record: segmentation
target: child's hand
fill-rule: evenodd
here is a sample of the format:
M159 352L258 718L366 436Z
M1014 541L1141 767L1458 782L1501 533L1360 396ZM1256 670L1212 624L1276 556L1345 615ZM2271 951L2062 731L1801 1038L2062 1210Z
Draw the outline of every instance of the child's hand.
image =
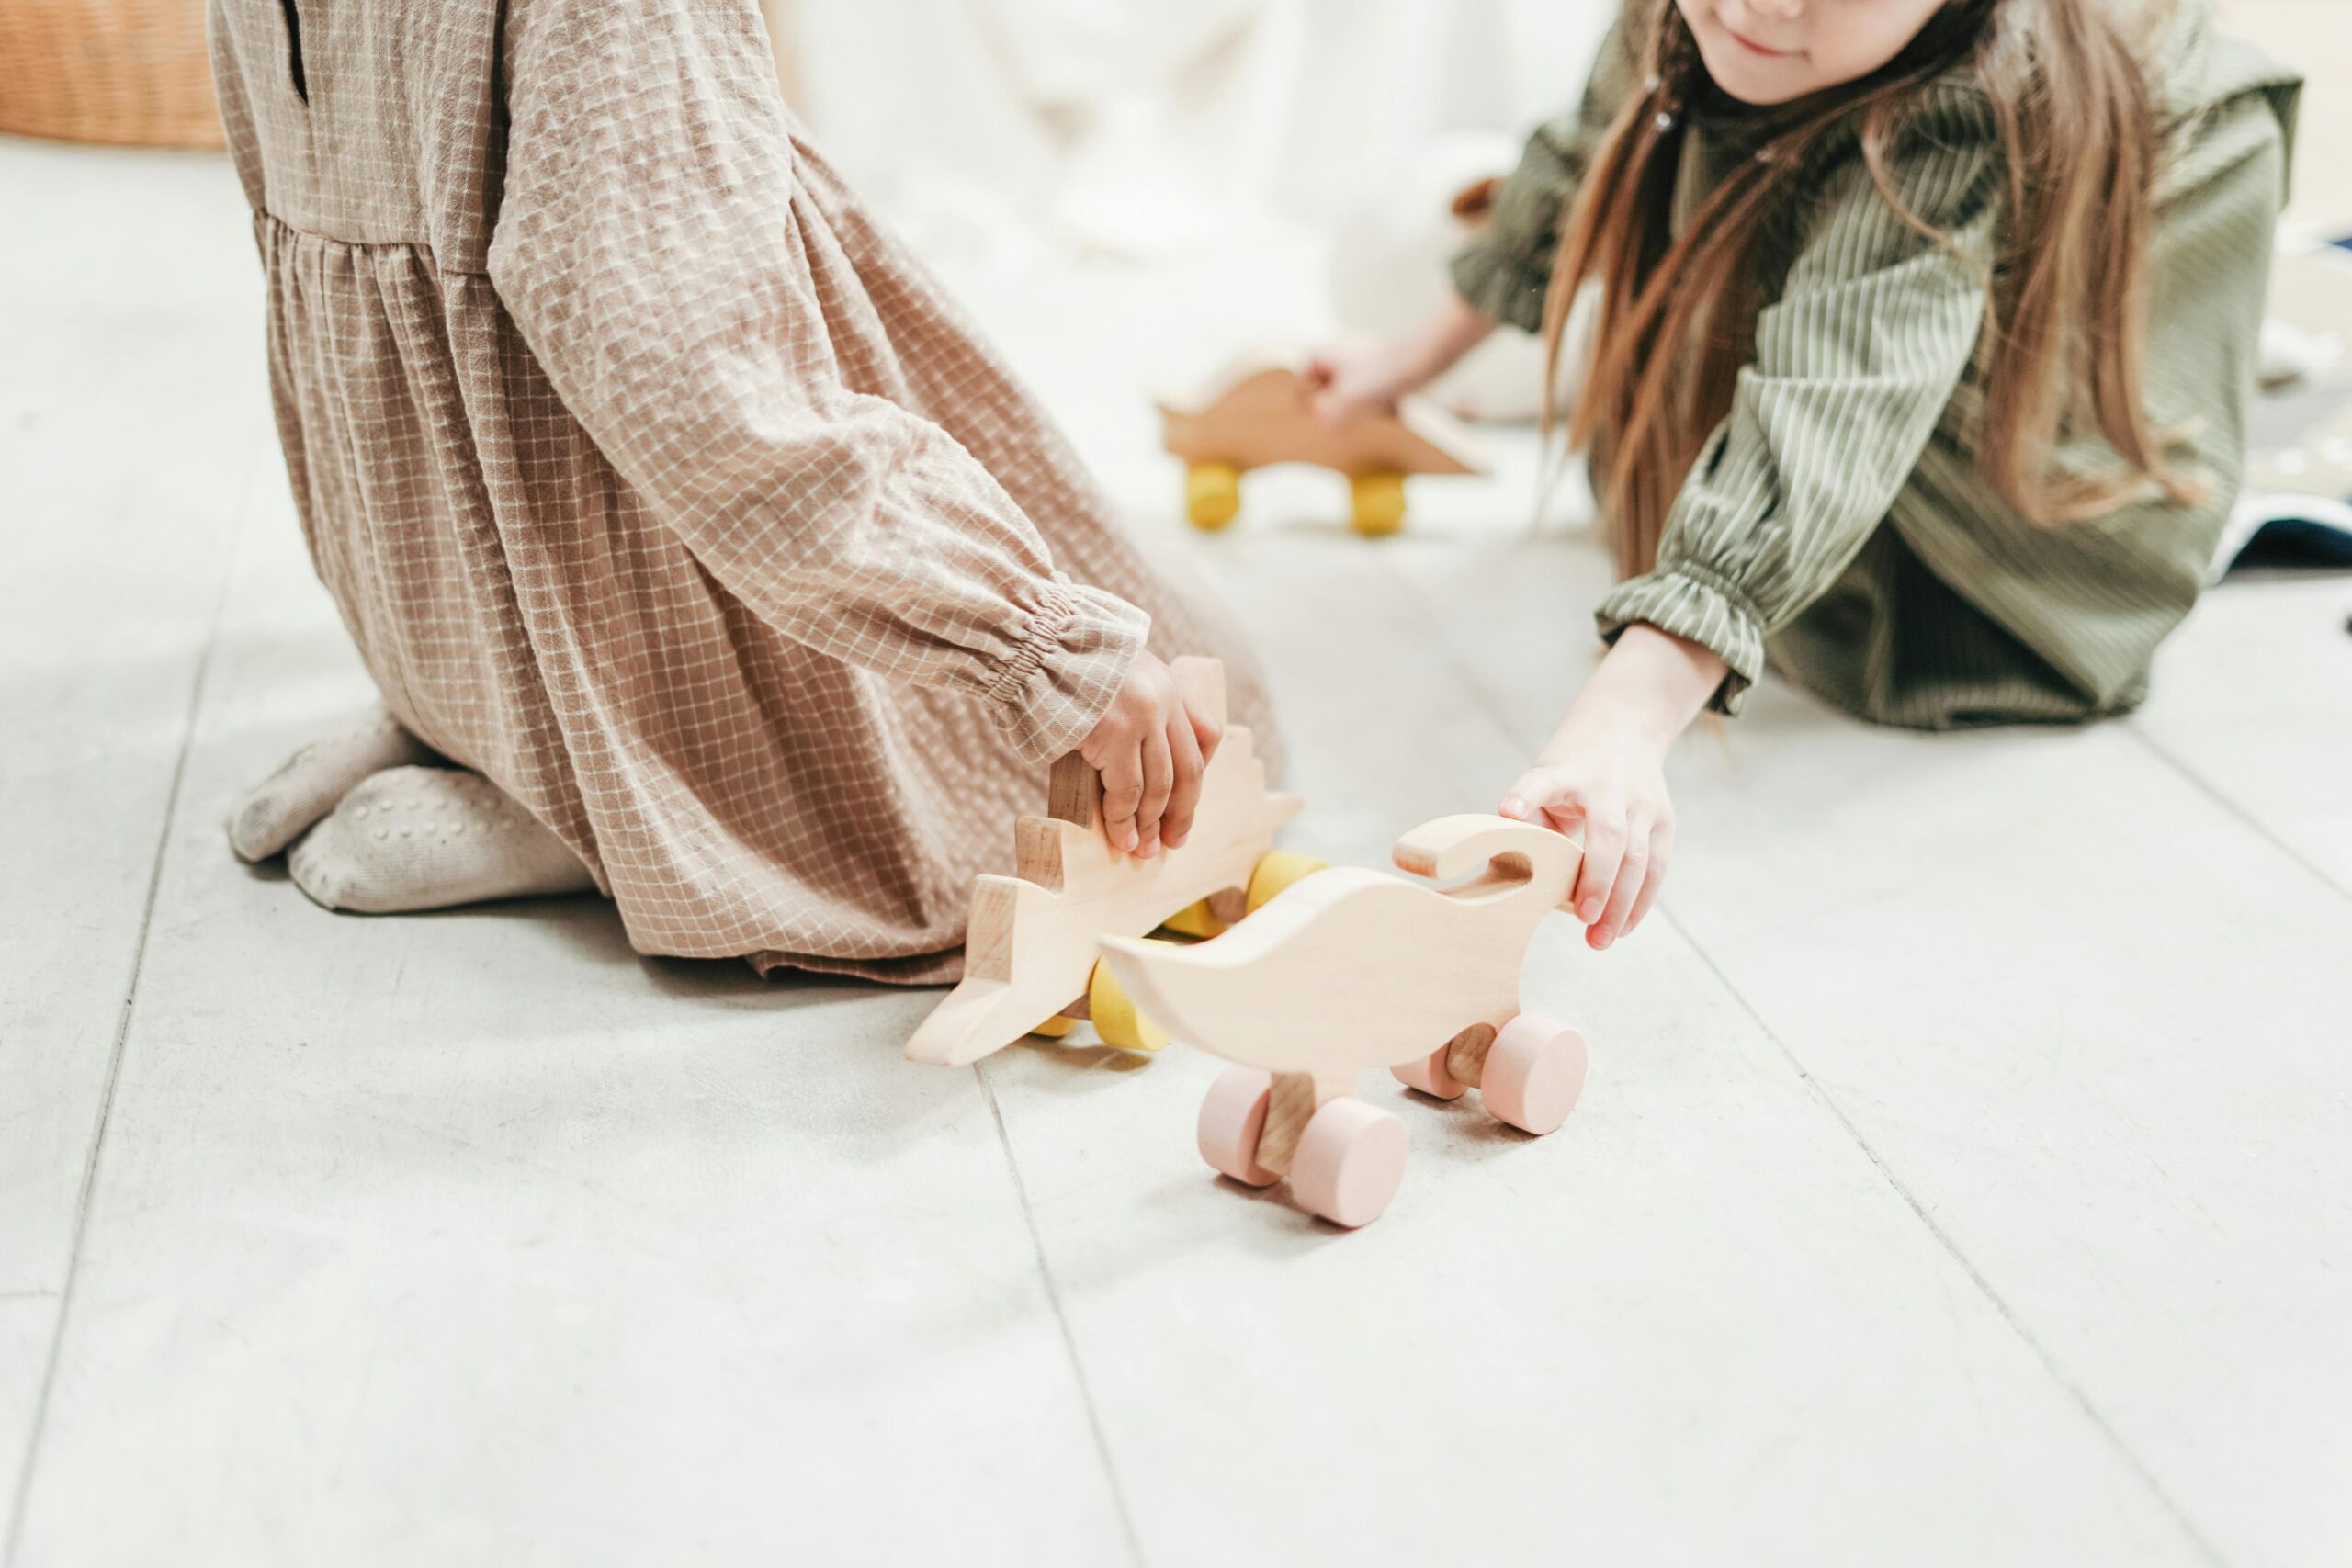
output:
M1639 728L1620 728L1603 714L1580 726L1574 712L1535 765L1510 788L1501 804L1501 814L1565 833L1580 829L1585 855L1572 900L1575 916L1588 926L1588 945L1600 951L1640 924L1654 902L1670 860L1674 831L1673 810L1664 777L1666 748Z
M1328 347L1314 355L1305 374L1309 407L1317 417L1334 426L1345 425L1370 413L1395 413L1402 398L1420 386L1394 347L1377 344L1351 343Z
M1672 743L1724 682L1724 661L1704 647L1643 623L1626 627L1532 768L1505 794L1500 814L1560 831L1580 830L1585 856L1571 902L1575 913L1588 927L1588 945L1600 951L1639 925L1655 901L1668 868L1674 840L1674 814L1663 772Z
M1081 756L1102 776L1104 828L1113 846L1148 859L1163 847L1181 848L1188 838L1198 804L1201 775L1223 738L1216 721L1189 705L1171 671L1154 655L1139 652L1116 699L1080 747Z
M1343 424L1370 413L1395 413L1401 400L1434 381L1496 330L1496 323L1450 292L1443 305L1411 332L1392 343L1354 342L1334 345L1313 356L1305 377L1312 412L1333 424Z

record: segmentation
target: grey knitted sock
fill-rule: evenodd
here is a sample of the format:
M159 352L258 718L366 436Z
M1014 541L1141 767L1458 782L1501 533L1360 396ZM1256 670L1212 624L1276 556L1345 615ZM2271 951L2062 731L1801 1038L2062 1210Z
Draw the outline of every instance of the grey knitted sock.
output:
M288 861L292 881L325 908L375 914L412 912L509 898L579 893L594 888L593 876L559 838L481 775L458 769L408 766L378 773L359 783L293 850Z
M276 772L239 799L225 824L232 850L241 859L256 863L276 855L327 814L362 780L383 770L431 761L433 753L388 716L379 711L347 729L304 746Z

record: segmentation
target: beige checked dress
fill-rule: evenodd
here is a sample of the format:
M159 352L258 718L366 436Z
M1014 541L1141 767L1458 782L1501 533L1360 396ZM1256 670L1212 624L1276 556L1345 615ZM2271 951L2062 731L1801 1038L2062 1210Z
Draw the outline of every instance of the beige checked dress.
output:
M270 365L285 452L311 553L391 713L428 744L492 780L564 840L615 900L638 950L918 982L953 977L974 873L1009 867L1013 815L1043 807L1045 762L1076 747L1108 705L1138 648L1227 659L1236 718L1268 735L1261 683L1232 626L1144 561L1032 399L796 130L753 0L211 0L215 77L267 277Z

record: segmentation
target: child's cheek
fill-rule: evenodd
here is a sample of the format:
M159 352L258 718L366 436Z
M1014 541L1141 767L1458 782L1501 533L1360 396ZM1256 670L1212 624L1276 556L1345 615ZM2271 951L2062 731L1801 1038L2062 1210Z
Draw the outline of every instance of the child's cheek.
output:
M1926 26L1945 0L1901 0L1900 4L1846 7L1832 19L1826 18L1812 53L1823 74L1815 91L1839 85L1876 73L1905 49Z

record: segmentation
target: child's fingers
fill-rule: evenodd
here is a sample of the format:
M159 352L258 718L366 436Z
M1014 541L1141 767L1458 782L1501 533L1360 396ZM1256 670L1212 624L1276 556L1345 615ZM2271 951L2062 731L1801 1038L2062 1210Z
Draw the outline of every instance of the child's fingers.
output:
M1659 893L1671 854L1673 834L1671 823L1661 823L1653 832L1648 867L1642 889L1623 929L1628 931L1637 928L1645 918Z
M1589 928L1595 926L1601 919L1613 888L1626 847L1625 825L1622 808L1586 808L1583 818L1583 857L1575 901L1576 916Z
M1525 773L1507 790L1499 805L1499 815L1540 826L1554 825L1546 820L1548 816L1564 813L1569 808L1561 798L1562 784L1550 770L1538 768Z
M1311 414L1327 424L1336 426L1349 424L1361 412L1363 401L1356 391L1340 384L1335 372L1333 377L1307 393L1307 406Z
M1600 919L1588 930L1588 942L1596 950L1605 950L1627 929L1634 906L1648 879L1651 837L1647 822L1636 820L1629 824L1626 845Z
M1186 704L1186 714L1204 769L1214 758L1224 739L1224 727L1217 719Z
M1133 852L1138 845L1138 836L1136 817L1144 795L1145 783L1141 747L1122 745L1100 769L1103 786L1102 807L1106 835L1113 845L1123 852Z
M1143 788L1136 816L1139 841L1136 852L1148 858L1159 851L1162 823L1173 784L1173 763L1167 732L1158 728L1145 735L1141 748Z
M1170 725L1168 737L1173 765L1173 779L1168 806L1161 822L1161 840L1169 849L1182 848L1189 837L1200 798L1203 761L1193 726L1181 716Z

